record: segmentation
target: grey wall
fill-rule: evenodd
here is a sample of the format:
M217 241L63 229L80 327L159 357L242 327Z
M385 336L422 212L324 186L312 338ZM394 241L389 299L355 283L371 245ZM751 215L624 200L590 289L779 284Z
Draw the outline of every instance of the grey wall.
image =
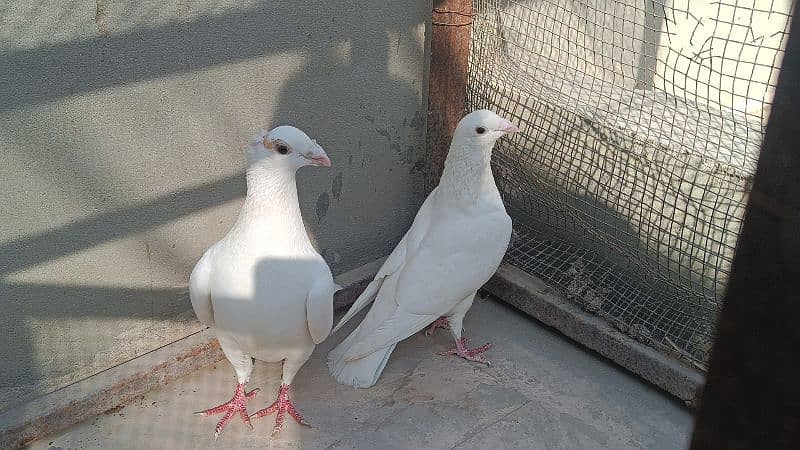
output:
M198 330L185 290L189 272L206 247L224 235L235 218L244 193L244 142L257 127L289 123L303 128L329 152L334 169L307 168L298 173L301 200L308 227L336 274L386 254L401 237L421 200L419 168L424 141L427 1L239 1L183 0L167 1L79 0L70 2L14 0L0 4L0 179L3 183L0 210L0 409L80 379Z

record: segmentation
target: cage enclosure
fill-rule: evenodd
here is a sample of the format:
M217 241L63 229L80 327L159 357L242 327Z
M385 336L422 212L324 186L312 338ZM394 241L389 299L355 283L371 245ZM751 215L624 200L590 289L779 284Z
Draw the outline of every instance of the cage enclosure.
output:
M788 34L793 2L786 0L658 1L476 0L473 17L466 99L466 109L489 108L519 124L523 132L496 145L494 159L495 176L516 230L505 261L555 288L567 301L607 320L615 329L701 372L705 371L721 301L725 289Z

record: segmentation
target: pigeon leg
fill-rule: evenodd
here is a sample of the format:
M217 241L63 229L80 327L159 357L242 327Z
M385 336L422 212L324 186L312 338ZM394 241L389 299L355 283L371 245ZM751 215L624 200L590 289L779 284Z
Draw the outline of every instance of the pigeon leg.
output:
M224 413L224 415L215 428L214 438L216 439L220 433L230 421L237 412L245 423L252 429L252 425L246 409L246 402L257 395L258 389L251 390L250 392L245 392L245 383L238 383L232 399L225 403L209 409L195 413L196 415L208 416L220 414Z
M454 311L449 320L451 333L452 333L456 343L456 348L438 354L443 355L456 355L468 360L485 364L491 367L491 363L484 358L481 354L485 352L491 348L491 344L487 343L481 346L474 348L468 348L466 338L462 336L462 330L463 320L467 310L471 306L474 295L465 299Z
M273 437L280 431L284 423L286 412L300 425L309 426L302 416L292 403L289 397L290 386L295 375L306 361L311 354L310 352L302 358L284 360L283 367L282 383L279 390L277 398L272 405L257 412L253 416L258 418L277 413L275 423L272 434Z
M445 328L445 329L450 327L450 323L447 317L441 316L435 321L431 325L429 329L425 331L425 336L430 336L434 333L437 328Z
M256 412L253 416L259 418L277 413L272 435L275 436L280 430L284 423L286 413L288 413L295 421L301 425L308 426L301 414L297 410L289 398L289 392L290 386L286 384L281 384L277 398L273 404L268 407Z
M481 346L474 348L468 348L466 344L466 338L462 337L456 340L456 347L447 351L439 353L439 355L457 355L467 360L482 363L491 366L491 363L480 354L485 352L490 349L492 345L491 343L487 343Z

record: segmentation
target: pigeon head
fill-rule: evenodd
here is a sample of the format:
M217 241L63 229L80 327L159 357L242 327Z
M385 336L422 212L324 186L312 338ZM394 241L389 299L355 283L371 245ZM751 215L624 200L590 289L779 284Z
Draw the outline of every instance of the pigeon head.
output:
M302 131L292 126L280 126L269 131L261 130L253 136L249 144L247 155L249 165L263 164L278 168L295 171L301 167L309 165L331 167L331 162L324 150L313 140Z
M454 139L458 139L465 144L471 144L483 147L487 145L491 147L497 139L507 134L518 132L519 130L515 125L491 111L487 110L476 110L466 115L459 123L454 134Z

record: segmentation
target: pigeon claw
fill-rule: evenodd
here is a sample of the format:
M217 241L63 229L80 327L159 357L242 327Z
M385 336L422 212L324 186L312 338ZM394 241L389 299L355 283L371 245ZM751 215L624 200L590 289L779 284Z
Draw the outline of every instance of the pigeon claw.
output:
M493 344L487 343L481 346L474 348L468 348L466 344L466 339L462 337L456 341L456 347L447 351L438 353L443 356L454 355L459 356L467 360L484 364L491 366L490 362L484 358L481 354L489 350Z
M275 423L272 434L272 438L280 431L284 423L286 412L299 424L310 428L310 426L303 418L301 414L297 410L289 398L289 385L281 385L277 398L273 404L268 407L258 411L250 417L261 418L277 412Z
M246 402L257 395L259 389L254 389L249 392L245 392L244 383L239 383L231 400L225 403L203 411L196 412L195 415L208 416L215 415L224 413L224 415L215 427L214 438L216 440L221 432L227 425L237 412L249 429L253 429L249 416L246 409Z
M435 320L431 325L425 332L425 336L428 337L434 333L437 328L442 328L446 329L450 327L449 321L446 317L442 316Z

